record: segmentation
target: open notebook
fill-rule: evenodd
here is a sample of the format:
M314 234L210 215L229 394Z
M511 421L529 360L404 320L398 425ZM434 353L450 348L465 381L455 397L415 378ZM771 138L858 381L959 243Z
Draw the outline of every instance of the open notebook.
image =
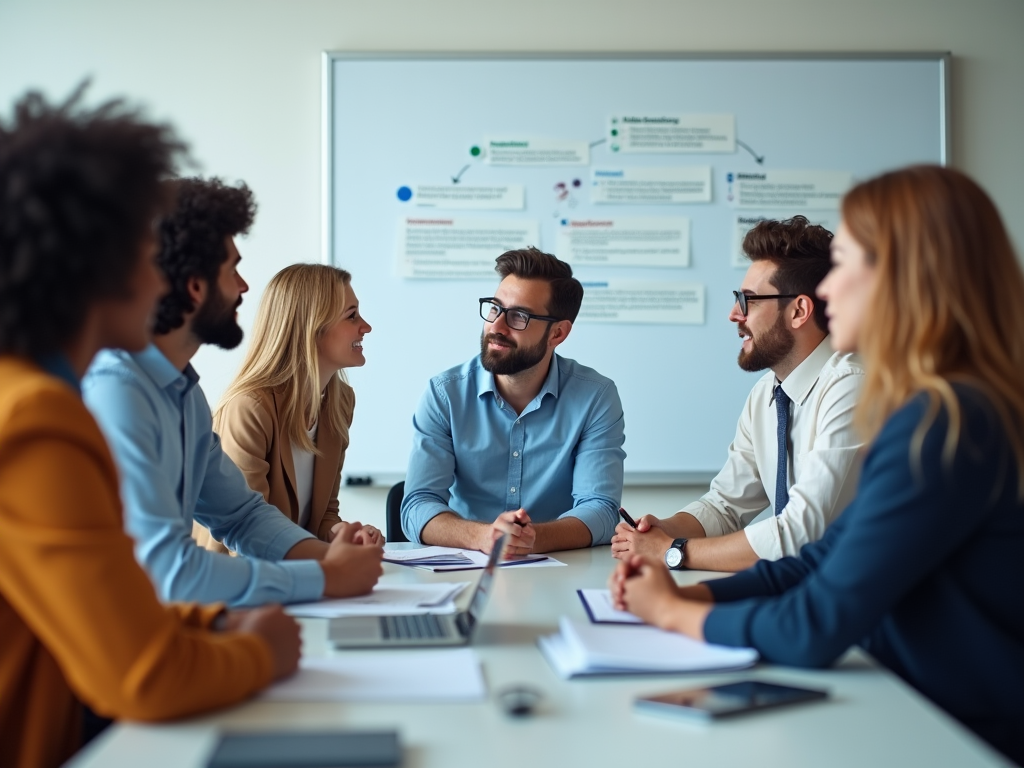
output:
M558 634L537 638L540 650L557 673L564 678L591 675L697 672L741 669L754 665L759 654L751 648L733 648L708 644L646 625L610 625L575 621L562 616Z

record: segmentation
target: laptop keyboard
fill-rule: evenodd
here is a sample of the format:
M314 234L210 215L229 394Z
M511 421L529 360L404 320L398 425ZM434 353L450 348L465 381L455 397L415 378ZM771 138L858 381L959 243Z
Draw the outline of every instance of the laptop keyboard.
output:
M447 625L438 619L436 615L426 614L424 615L406 615L381 617L381 627L384 638L389 640L396 639L436 639L448 637Z

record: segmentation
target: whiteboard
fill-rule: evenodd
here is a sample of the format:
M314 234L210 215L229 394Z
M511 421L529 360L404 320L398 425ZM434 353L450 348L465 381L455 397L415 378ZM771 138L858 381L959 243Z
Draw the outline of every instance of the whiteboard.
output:
M349 270L365 317L374 328L365 341L366 367L346 371L358 398L344 470L346 482L386 485L403 478L411 445L411 417L429 378L478 354L481 329L477 298L492 295L498 278L430 279L399 277L398 255L402 222L426 211L397 193L423 185L521 185L526 196L523 210L432 211L467 218L531 220L537 222L538 248L556 254L557 230L567 216L683 216L689 220L689 261L686 267L577 264L573 272L587 286L611 280L682 281L703 285L703 323L695 324L578 322L559 352L615 380L625 411L627 484L705 483L721 467L745 398L758 375L738 369L739 335L727 318L745 269L735 263L737 210L731 182L738 174L788 170L840 171L861 179L910 163L947 163L949 143L949 54L791 55L646 55L380 54L327 52L323 60L323 260ZM735 152L614 154L609 116L622 114L733 115L735 120ZM711 166L710 201L690 204L598 205L590 192L595 168ZM523 136L588 142L588 166L513 167L490 165L470 151L491 136ZM779 217L800 211L766 211Z

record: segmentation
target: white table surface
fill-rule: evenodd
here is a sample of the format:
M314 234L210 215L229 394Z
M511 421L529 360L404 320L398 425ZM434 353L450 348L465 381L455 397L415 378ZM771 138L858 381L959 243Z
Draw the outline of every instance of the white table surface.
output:
M693 675L636 676L562 681L535 648L536 637L556 631L559 617L587 618L575 591L580 588L604 586L614 563L606 547L554 554L569 567L532 569L513 567L501 570L473 644L482 662L489 692L487 701L471 704L246 703L199 718L156 726L117 724L81 752L69 765L110 768L183 768L203 766L216 741L218 729L397 729L404 748L404 766L425 768L668 765L844 768L1005 766L1010 764L946 714L863 654L853 651L831 670L810 671L764 665L742 672ZM832 695L828 702L783 708L707 725L636 713L631 706L635 696L749 678L828 688ZM535 715L514 720L502 712L494 693L518 683L535 687L545 696ZM385 563L384 582L476 580L480 572L434 573ZM326 642L327 620L306 618L303 622L304 653L313 657L335 653ZM676 576L681 583L692 583L712 575L686 571ZM347 654L394 654L402 651L343 651Z

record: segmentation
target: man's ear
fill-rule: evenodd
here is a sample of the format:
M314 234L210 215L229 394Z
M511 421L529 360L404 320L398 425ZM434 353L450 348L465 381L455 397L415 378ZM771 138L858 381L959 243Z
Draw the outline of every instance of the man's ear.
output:
M572 329L572 322L567 320L561 320L552 324L552 329L548 337L547 346L549 350L553 349L565 341Z
M209 286L207 281L199 277L192 277L187 280L186 286L189 296L192 302L192 308L187 314L194 312L202 305L206 298Z
M813 320L814 308L814 302L809 296L801 294L794 299L790 305L790 311L792 315L790 323L793 330L796 330L802 327L808 322Z

